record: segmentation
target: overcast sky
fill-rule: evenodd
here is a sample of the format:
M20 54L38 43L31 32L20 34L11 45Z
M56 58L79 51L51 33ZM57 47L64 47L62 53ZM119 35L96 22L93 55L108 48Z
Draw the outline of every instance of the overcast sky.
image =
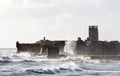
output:
M16 41L25 42L36 42L36 41L41 39L45 36L48 38L46 39L57 40L65 40L63 39L75 40L78 38L76 37L81 37L83 40L87 38L88 36L88 26L91 25L98 25L99 27L99 32L100 40L109 40L107 41L114 40L120 40L120 0L0 0L0 48L5 47L15 47L16 45Z

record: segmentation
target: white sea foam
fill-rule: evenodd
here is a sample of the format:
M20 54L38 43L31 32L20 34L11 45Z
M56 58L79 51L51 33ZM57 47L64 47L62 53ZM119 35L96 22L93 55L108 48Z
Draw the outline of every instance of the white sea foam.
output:
M45 55L41 56L31 56L31 54L26 52L27 53L23 53L17 54L14 52L10 52L9 48L7 51L6 49L6 53L2 52L1 51L0 62L0 76L22 76L40 76L38 75L48 76L52 74L54 76L67 76L72 75L93 76L108 76L112 76L114 75L119 76L120 72L120 61L116 61L100 60L93 60L89 58L91 57L79 56L69 56L65 58L57 59L47 59L47 57Z
M69 41L71 40L65 42L64 52L68 53L69 54L74 55L74 50L76 46L76 42L74 41Z

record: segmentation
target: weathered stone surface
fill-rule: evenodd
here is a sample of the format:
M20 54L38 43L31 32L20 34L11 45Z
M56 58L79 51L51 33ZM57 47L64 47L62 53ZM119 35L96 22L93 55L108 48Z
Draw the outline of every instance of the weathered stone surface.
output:
M47 57L50 58L58 58L59 56L59 47L48 47L48 53Z
M89 36L87 40L84 41L80 39L82 38L78 38L78 40L76 42L76 50L75 50L77 55L120 55L120 43L117 41L113 41L109 42L105 41L99 41L98 38L99 40L98 35L98 27L96 26L90 26L89 29Z
M75 55L85 55L89 56L87 55L92 56L90 55L94 56L99 57L108 55L107 56L106 58L112 55L113 57L119 55L120 55L120 42L116 41L109 41L111 42L103 41L99 41L99 39L98 26L89 26L89 37L85 41L83 40L79 37L77 41L75 41L76 45L74 50L73 48ZM59 41L54 41L46 40L45 36L44 39L36 42L37 43L31 43L33 44L29 43L25 44L23 42L22 44L18 42L16 42L17 51L18 53L21 52L30 52L38 54L40 53L43 54L48 55L48 57L54 57L65 56L64 54L63 56L64 52L65 40ZM63 55L60 55L61 54Z
M65 41L54 41L46 40L44 37L44 40L37 41L36 43L25 43L27 44L23 43L19 43L17 40L16 45L17 49L17 53L24 52L30 52L36 54L40 54L40 53L44 55L47 55L49 57L58 57L59 56L59 52L63 52L64 51Z

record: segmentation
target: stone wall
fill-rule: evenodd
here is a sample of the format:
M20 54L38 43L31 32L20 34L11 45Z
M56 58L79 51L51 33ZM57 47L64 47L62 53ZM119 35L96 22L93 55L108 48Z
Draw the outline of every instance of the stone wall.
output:
M30 52L39 53L41 49L41 45L39 44L33 44L35 43L31 44L30 43L24 44L25 43L20 44L18 41L16 44L17 49L17 53L24 52Z
M58 58L59 56L59 47L48 47L48 53L47 57L50 58Z
M79 40L75 43L77 43L76 46L76 50L74 50L78 52L75 54L82 55L120 55L120 43L117 41L113 41L109 42L105 41L91 41L93 42L89 41L84 41L80 40L82 41Z
M36 54L40 54L40 53L44 55L48 55L48 57L52 57L59 56L60 52L64 52L65 41L52 41L46 40L43 40L39 41L35 43L22 43L16 42L17 52L17 53L24 52L30 52Z

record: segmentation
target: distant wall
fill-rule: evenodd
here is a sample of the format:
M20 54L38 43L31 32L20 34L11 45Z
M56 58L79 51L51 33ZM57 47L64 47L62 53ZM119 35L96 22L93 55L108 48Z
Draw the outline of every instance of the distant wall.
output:
M26 43L28 44L21 44L18 42L16 43L17 51L18 53L23 52L32 52L36 53L40 52L41 48L41 45L39 44L33 44L35 43L31 44Z
M48 56L47 54L48 58L55 58L59 57L59 47L48 47Z
M54 45L59 47L59 53L62 54L64 53L65 41L54 41L55 44Z
M55 56L56 53L57 55L62 52L64 52L65 41L52 41L44 40L46 41L42 40L38 43L39 42L35 43L30 44L32 43L22 43L16 42L17 52L17 53L24 52L30 52L38 54L41 52L41 54L49 54L47 53L52 54ZM54 53L51 52L55 51L54 52ZM52 49L52 47L53 47L53 48ZM58 52L59 52L59 53L58 54Z
M75 54L80 55L120 55L120 43L117 41L105 42L107 41L84 41L80 40L82 41L79 40L75 43L77 43L76 46L76 50L74 51L78 52Z

